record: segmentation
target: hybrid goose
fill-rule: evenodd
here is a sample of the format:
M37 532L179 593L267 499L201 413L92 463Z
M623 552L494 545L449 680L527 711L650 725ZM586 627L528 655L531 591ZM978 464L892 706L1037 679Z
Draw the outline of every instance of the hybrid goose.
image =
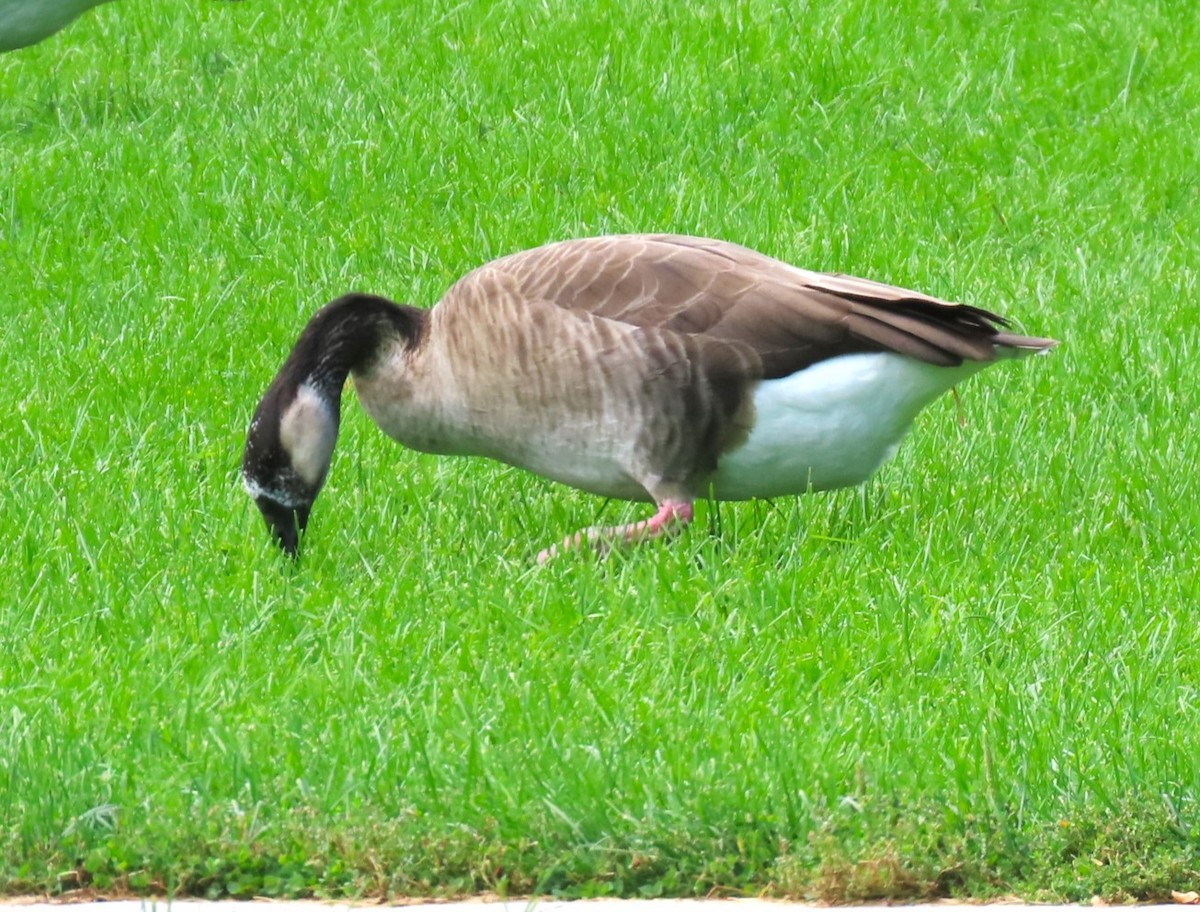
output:
M1055 341L1011 334L998 314L863 279L807 271L733 243L682 236L634 234L565 241L504 257L465 275L428 311L369 295L349 293L314 314L252 416L243 462L243 480L282 550L294 555L327 475L338 432L342 389L352 375L361 404L385 433L416 451L490 457L600 496L654 503L657 512L641 522L579 531L538 554L539 563L565 550L652 539L691 521L695 499L746 500L858 485L892 456L920 409L953 386L996 360L1049 351Z

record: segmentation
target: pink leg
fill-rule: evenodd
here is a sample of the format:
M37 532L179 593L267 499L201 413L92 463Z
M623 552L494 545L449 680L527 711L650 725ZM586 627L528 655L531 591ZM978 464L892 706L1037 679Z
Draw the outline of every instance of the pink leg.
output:
M693 520L694 510L692 502L666 499L659 504L656 514L650 518L636 523L609 527L594 527L582 530L568 537L558 544L541 551L537 558L537 563L542 564L561 553L586 545L592 546L600 553L606 552L613 542L635 543L659 537L687 525Z

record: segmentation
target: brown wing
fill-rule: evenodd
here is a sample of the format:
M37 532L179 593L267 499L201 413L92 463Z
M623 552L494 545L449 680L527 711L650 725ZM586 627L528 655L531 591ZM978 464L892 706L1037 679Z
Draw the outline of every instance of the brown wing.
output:
M913 291L853 277L810 272L729 242L671 235L625 235L566 241L509 256L485 265L460 281L465 284L499 282L521 296L629 324L733 343L758 355L765 378L780 377L836 355L870 351L895 351L933 364L954 366L965 360L986 361L996 358L997 346L1041 350L1053 342L1003 333L1005 319L978 307L951 303Z

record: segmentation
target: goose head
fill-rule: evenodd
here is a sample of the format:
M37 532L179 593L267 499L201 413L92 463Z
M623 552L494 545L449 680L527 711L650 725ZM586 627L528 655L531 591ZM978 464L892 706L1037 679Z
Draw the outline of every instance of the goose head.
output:
M339 422L339 404L324 391L305 380L297 383L292 376L281 375L262 399L251 422L243 459L243 479L246 490L253 498L277 543L288 555L295 555L313 504L325 481L336 441Z
M399 337L410 340L419 336L423 317L417 309L401 307L383 298L356 293L343 296L318 311L308 323L286 361L260 401L251 420L242 465L243 484L261 512L277 544L290 556L296 556L313 504L325 483L338 435L342 391L348 374L371 365L386 342Z

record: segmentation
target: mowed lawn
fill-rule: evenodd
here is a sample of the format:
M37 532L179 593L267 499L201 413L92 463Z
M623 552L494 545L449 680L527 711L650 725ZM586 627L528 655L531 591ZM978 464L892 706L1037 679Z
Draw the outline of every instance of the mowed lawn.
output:
M664 3L554 0L288 3L125 2L104 6L38 47L0 57L0 742L0 893L92 891L214 895L759 894L828 898L979 896L1158 898L1200 886L1200 379L1200 15L1192 1ZM673 543L534 567L537 550L579 526L645 517L647 507L606 502L495 464L420 456L386 441L347 394L339 449L298 566L275 554L237 472L252 409L312 311L351 288L428 306L464 271L501 254L569 236L664 230L723 237L816 269L865 275L1005 312L1020 331L1064 340L1051 356L995 367L923 412L898 458L862 489L764 503L701 505L696 525Z

